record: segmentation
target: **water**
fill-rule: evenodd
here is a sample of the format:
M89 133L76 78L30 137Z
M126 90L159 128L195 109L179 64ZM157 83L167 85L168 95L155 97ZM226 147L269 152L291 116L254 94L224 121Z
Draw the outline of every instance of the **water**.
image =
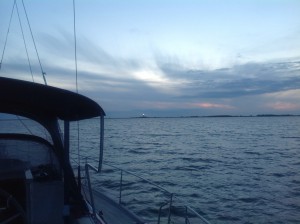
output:
M300 223L300 117L231 117L226 118L163 118L131 119L106 119L105 142L105 162L134 172L159 184L168 190L175 193L179 198L187 202L201 214L212 223ZM152 188L148 191L152 193L143 197L143 202L132 207L137 210L139 206L146 206L145 211L156 213L150 206L151 197L157 197ZM138 193L146 193L138 187L133 186ZM86 153L96 155L93 150ZM89 138L93 138L93 133L89 133Z
M300 117L236 117L218 118L171 118L105 119L105 145L104 160L107 164L111 164L133 172L158 184L176 195L173 205L177 205L177 199L188 203L198 212L212 223L300 223ZM137 179L132 179L124 175L122 201L139 215L155 223L159 206L168 199L153 186L141 187L143 183ZM80 152L82 156L87 157L98 158L98 144L99 122L95 120L80 122ZM99 180L101 186L112 187L118 199L119 181L119 172L115 173L111 168L105 166L104 175ZM77 153L76 129L78 124L74 123L72 127L73 145L73 154ZM30 127L29 123L24 121L33 133L45 134L39 129ZM182 208L174 207L173 214L178 215L184 212ZM1 127L11 127L9 121L2 121ZM180 223L172 215L172 223ZM19 124L18 129L22 129L23 124ZM24 134L29 131L24 128Z

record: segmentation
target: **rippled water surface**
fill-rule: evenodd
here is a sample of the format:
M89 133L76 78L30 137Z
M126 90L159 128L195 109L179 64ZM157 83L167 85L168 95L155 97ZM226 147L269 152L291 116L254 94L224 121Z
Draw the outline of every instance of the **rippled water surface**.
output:
M185 201L190 203L196 210L213 223L300 223L300 117L235 117L233 118L163 118L131 119L106 119L105 146L105 162L120 166L143 176L161 185Z
M133 172L152 181L175 194L176 198L188 203L198 212L212 223L300 223L300 117L216 117L212 118L159 118L105 119L105 146L104 159L105 163L115 165ZM158 209L166 201L155 187L141 188L140 181L133 179L127 181L125 174L123 180L124 184L123 189L122 201L140 215L149 220L155 221ZM96 158L98 154L97 136L99 132L99 125L98 120L80 122L81 136L80 147L81 155ZM103 186L111 187L118 192L119 173L115 174L111 168L103 166L106 177L101 177L100 181ZM173 213L184 213L178 207ZM178 223L173 218L172 223Z

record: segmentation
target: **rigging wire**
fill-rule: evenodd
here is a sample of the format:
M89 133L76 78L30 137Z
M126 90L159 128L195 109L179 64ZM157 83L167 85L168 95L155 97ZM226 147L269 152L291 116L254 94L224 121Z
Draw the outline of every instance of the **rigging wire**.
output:
M76 28L76 9L75 0L73 0L73 22L74 40L74 50L75 62L75 66L76 84L76 91L78 94L78 74L77 57L77 45ZM80 128L79 121L77 121L77 150L78 162L80 168Z
M33 77L30 63L28 53L26 44L23 31L21 22L20 18L17 4L16 0L14 0L14 1L10 17L8 29L6 35L6 37L4 46L1 58L0 65L0 71L1 69L3 60L6 47L7 43L8 35L10 30L12 18L14 12L15 6L17 11L17 12L21 29L24 42L27 55L29 64L32 77L33 80ZM19 116L16 116L18 120L25 128L30 134L32 134L31 130L27 126L22 120Z
M23 39L26 52L30 71L33 83L34 81L34 80L32 72L31 65L28 52L26 43L24 34L23 29L23 28L19 12L19 10L17 2L15 0L16 5L17 13L19 21L22 34ZM17 117L19 121L26 129L32 136L33 134L30 129L22 120L18 115Z
M22 4L24 9L27 21L31 35L35 49L39 63L42 74L43 80L44 80L44 84L47 85L46 77L45 76L46 74L43 69L40 59L37 49L33 34L30 24L26 9L24 2L24 0L22 0Z
M73 22L74 38L74 47L75 53L74 51L75 57L75 66L76 82L76 91L78 94L78 74L77 57L77 45L76 28L76 11L75 0L73 0Z
M5 43L4 46L1 59L0 64L0 70L1 70L3 59L6 47L8 35L10 30L11 22L14 10L16 4L16 0L14 0L14 1L11 13L10 18L8 29L6 35Z
M24 34L22 25L20 17L17 2L16 4L16 8L18 17L21 30L23 39L26 52L27 56L27 58L29 66L32 79L33 83L34 81L34 79L31 65L29 56L26 43Z

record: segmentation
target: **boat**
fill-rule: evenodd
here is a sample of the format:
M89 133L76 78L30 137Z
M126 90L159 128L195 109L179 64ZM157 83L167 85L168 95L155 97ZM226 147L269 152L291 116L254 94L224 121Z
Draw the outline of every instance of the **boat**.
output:
M1 133L0 138L0 189L1 203L0 223L64 223L65 220L78 220L78 223L87 223L84 218L88 213L87 206L81 195L80 190L74 176L72 169L68 160L68 144L66 138L62 141L57 121L58 118L63 119L67 128L67 123L71 121L84 119L96 116L104 116L104 110L94 102L80 95L56 88L35 83L0 77L0 112L29 118L37 122L43 126L49 133L52 143L38 136L32 135L13 133Z
M0 113L12 115L32 120L36 122L47 130L49 139L33 134L25 134L16 132L0 133L0 223L30 223L34 224L71 223L84 224L88 223L111 224L124 224L129 223L140 224L147 223L125 207L121 204L122 182L121 177L119 201L116 201L101 188L97 189L93 188L91 183L90 170L96 171L95 173L101 174L103 153L104 119L105 113L101 106L94 101L82 95L66 90L31 82L2 77L0 77ZM93 118L100 117L101 129L98 168L86 162L82 167L74 168L79 170L77 177L70 161L70 122ZM170 196L170 200L163 204L157 209L158 213L157 223L160 223L163 207L168 206L167 223L171 222L171 211L173 194L152 182L127 171L122 170L121 174L126 173L135 176L165 192ZM206 220L186 205L185 209L189 209L205 222ZM63 134L62 136L59 123L63 123ZM84 170L85 176L81 176L80 168ZM189 220L186 214L184 220Z
M98 117L104 118L105 112L97 103L82 95L65 90L30 82L0 77L0 112L24 117L36 121L46 129L51 137L51 142L34 135L15 133L0 133L0 194L1 200L0 223L105 223L103 215L95 212L93 199L92 203L83 197L80 180L76 180L69 158L69 122ZM116 206L110 211L129 223L144 223L140 219L118 205L118 207L98 192L98 199L95 203L108 203L104 206ZM64 138L60 133L58 118L64 122ZM114 220L110 223L122 223Z
M172 210L175 206L173 202L175 195L157 184L135 174L113 165L103 163L104 145L104 122L105 112L99 104L86 96L70 91L47 85L12 78L0 77L0 116L8 117L12 120L22 124L29 130L25 133L17 128L13 130L0 124L1 129L10 129L0 133L0 224L17 224L21 223L34 224L87 224L91 223L98 224L121 224L172 223ZM74 165L71 161L70 143L71 123L98 117L100 125L98 157L96 161L96 165L87 160L81 159L82 163ZM126 206L123 199L125 184L123 180L123 175L130 175L164 193L167 199L159 203L155 212L157 216L150 219L140 216ZM94 184L95 176L104 175L103 165L120 172L119 182L117 188L117 197L110 195L105 187ZM199 220L192 223L210 223L190 206L180 205L184 209L182 223L190 223L190 220ZM43 129L43 131L32 132L23 124L29 120L33 122Z

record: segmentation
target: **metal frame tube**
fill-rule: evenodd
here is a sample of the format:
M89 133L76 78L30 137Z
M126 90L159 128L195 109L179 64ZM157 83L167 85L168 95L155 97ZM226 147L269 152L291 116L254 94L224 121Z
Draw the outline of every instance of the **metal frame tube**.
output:
M64 145L65 153L64 157L67 163L68 161L69 163L69 150L70 146L69 148L70 142L69 144L70 138L70 125L69 121L64 121Z
M96 213L95 207L93 194L91 184L89 172L89 167L91 167L87 164L86 163L85 168L86 176L88 185L88 189L90 194L90 202L92 207L93 213L94 216Z
M100 116L100 146L99 159L98 168L98 172L101 172L102 170L103 158L104 142L104 116Z

